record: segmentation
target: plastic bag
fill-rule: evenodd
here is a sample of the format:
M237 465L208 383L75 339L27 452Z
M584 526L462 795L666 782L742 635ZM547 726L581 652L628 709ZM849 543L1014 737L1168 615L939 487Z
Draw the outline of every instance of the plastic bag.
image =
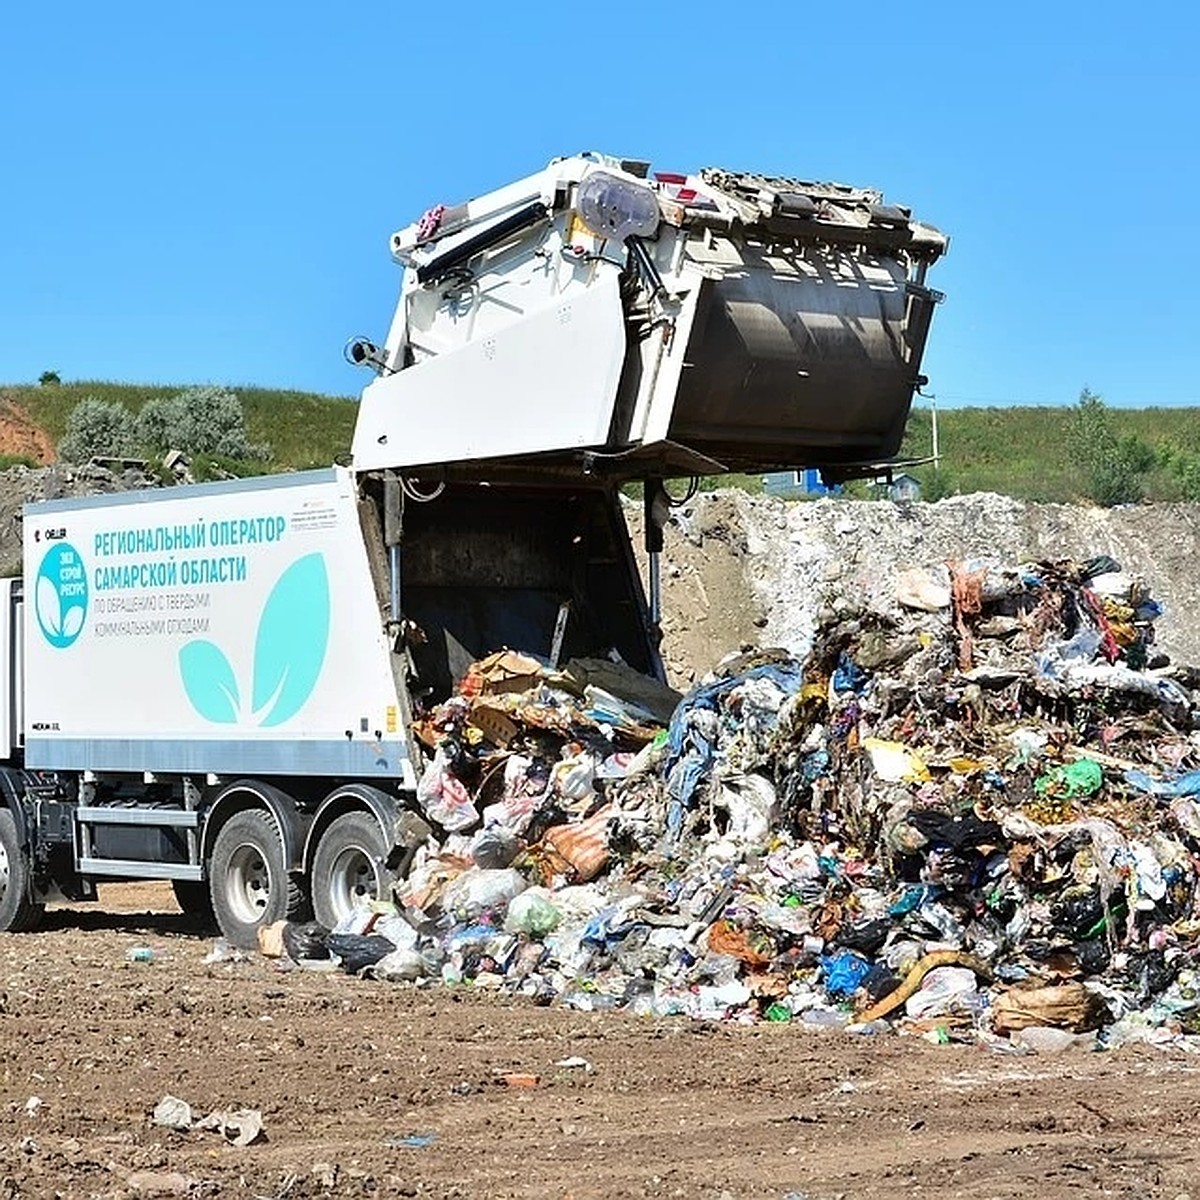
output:
M485 869L473 867L462 873L447 886L440 897L442 910L466 917L473 917L487 910L502 907L526 889L528 883L522 874L513 868L497 869Z
M594 756L584 751L577 755L564 758L553 767L552 778L559 793L565 800L580 804L595 795L593 784L596 772L596 760Z
M972 999L978 995L975 971L964 967L944 966L934 968L925 977L919 990L905 1001L905 1010L908 1016L917 1019L945 1016L970 1011Z
M302 924L286 923L282 930L282 942L288 957L295 961L328 959L330 954L326 940L329 936L330 931L316 921Z
M1089 759L1080 759L1073 762L1057 766L1045 774L1037 778L1034 785L1039 794L1070 798L1089 796L1098 791L1103 785L1104 780L1103 771L1099 764Z
M386 956L396 950L395 945L385 937L377 935L329 934L326 943L328 951L340 960L342 970L349 974L355 974L377 963Z
M901 743L868 737L863 739L862 746L869 753L875 773L886 782L926 782L930 777L927 767L920 757Z
M439 748L433 760L426 769L417 787L417 800L427 816L448 831L462 830L478 822L480 817L465 786L450 770L443 751Z
M521 848L522 844L519 838L505 827L499 825L486 828L478 833L471 842L470 852L475 864L483 869L501 869L509 866Z
M560 910L553 903L548 892L541 888L530 888L513 898L510 903L503 928L509 933L523 933L536 938L541 938L555 929L561 920Z
M832 997L852 995L864 981L871 970L871 964L863 957L851 951L841 951L820 959L824 975L825 990Z
M375 978L389 982L408 982L431 975L430 965L421 954L412 949L396 949L365 969L365 973Z
M726 809L729 815L729 823L724 837L736 844L755 846L765 844L776 815L777 801L775 789L769 780L757 774L727 776L722 781L716 804Z
M908 567L897 574L895 589L895 600L904 607L920 611L933 612L949 607L952 598L949 583L949 573L943 565L932 570L920 567Z
M555 851L573 871L575 878L582 882L587 882L596 876L608 862L609 854L607 832L608 822L615 814L614 806L607 805L585 820L575 824L555 826L546 832L543 841Z
M389 915L380 918L372 928L372 933L387 938L393 945L399 949L407 950L415 948L419 940L419 935L410 923L401 916L397 915Z

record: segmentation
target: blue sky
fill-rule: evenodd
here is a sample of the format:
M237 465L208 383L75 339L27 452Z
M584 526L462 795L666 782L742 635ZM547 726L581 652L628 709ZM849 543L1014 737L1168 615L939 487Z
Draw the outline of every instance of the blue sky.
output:
M740 11L728 5L429 5L208 0L206 4L9 0L0 26L0 382L28 382L49 367L69 378L274 385L352 394L367 380L340 358L348 334L385 334L400 272L387 255L387 236L436 202L458 202L536 170L554 155L590 148L651 160L661 170L717 165L874 186L952 236L951 251L929 278L948 297L936 316L925 367L940 403L1072 403L1086 384L1113 405L1200 404L1194 281L1199 278L1196 45L1200 19L1184 4L771 5Z

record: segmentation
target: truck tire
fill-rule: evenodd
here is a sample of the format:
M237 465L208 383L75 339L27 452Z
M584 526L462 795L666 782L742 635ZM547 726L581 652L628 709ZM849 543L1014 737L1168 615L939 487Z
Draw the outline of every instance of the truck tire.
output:
M15 820L10 809L2 808L0 812L0 931L19 932L35 928L42 916L45 907L30 898L30 864L21 845Z
M285 865L282 838L274 819L265 811L252 809L235 813L223 825L215 841L209 867L211 903L218 927L233 946L246 949L256 949L258 929L280 920L300 917L305 907L304 892L289 876Z
M182 913L198 927L211 928L216 921L210 889L207 883L188 880L172 880L172 887L175 900Z
M314 856L312 875L312 898L315 919L327 928L333 929L340 920L356 907L372 900L390 898L394 874L384 863L391 849L376 818L364 812L354 810L333 820L321 837Z

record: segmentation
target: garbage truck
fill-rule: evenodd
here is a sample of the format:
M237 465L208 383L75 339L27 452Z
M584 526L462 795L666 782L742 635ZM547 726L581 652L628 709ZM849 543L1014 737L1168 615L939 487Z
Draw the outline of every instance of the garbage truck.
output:
M470 662L505 646L554 662L603 655L660 680L658 566L671 479L817 465L832 479L878 470L898 453L938 295L925 280L948 239L873 190L721 170L652 173L644 162L583 153L466 203L436 206L391 238L391 254L403 268L398 303L385 339L352 338L346 354L374 376L361 393L349 467L32 503L23 512L23 572L0 587L0 929L32 929L50 899L93 900L102 881L169 880L184 912L213 916L230 943L253 946L261 926L309 911L330 927L363 900L386 897L432 829L414 799L424 761L413 720L449 696ZM623 493L641 483L648 568L643 580L626 528Z

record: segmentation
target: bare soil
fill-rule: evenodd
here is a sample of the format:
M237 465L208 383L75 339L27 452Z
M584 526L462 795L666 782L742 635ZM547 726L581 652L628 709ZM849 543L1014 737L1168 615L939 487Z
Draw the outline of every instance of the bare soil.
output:
M41 465L53 462L56 456L56 449L48 434L35 423L23 406L9 396L0 396L0 454L26 457Z
M292 970L263 959L204 965L212 939L187 930L164 885L104 888L104 912L81 908L54 911L37 935L0 935L0 1197L287 1196L806 1197L1081 1197L1174 1198L1198 1193L1200 1159L1193 1130L1200 1115L1200 1063L1177 1050L1068 1051L1058 1056L1012 1056L972 1045L935 1046L918 1039L806 1032L792 1026L708 1024L552 1009L467 989L418 989ZM199 1114L239 1106L261 1110L268 1140L238 1149L214 1132L174 1132L151 1124L151 1111L167 1093L182 1098ZM135 945L155 950L149 963L126 960Z

